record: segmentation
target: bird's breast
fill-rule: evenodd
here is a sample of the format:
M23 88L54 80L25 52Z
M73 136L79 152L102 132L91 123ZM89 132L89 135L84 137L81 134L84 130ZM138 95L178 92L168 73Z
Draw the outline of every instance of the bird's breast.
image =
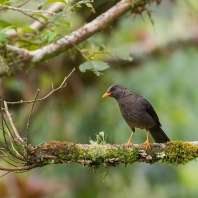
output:
M127 123L130 127L131 128L135 128L148 129L155 125L155 121L153 119L137 102L137 104L129 103L131 104L124 102L126 103L120 102L119 101L119 105L121 113L123 117Z

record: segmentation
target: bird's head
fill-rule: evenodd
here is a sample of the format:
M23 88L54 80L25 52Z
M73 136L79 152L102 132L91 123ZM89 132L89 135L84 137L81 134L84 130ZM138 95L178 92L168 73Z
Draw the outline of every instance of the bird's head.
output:
M124 94L124 90L127 88L125 88L120 85L113 85L109 87L106 92L102 97L103 98L108 97L109 96L114 98L117 99Z

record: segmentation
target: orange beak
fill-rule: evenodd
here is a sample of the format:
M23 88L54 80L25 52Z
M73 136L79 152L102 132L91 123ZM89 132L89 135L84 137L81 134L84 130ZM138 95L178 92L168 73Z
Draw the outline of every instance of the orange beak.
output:
M107 97L111 95L111 92L107 92L101 97L103 98Z

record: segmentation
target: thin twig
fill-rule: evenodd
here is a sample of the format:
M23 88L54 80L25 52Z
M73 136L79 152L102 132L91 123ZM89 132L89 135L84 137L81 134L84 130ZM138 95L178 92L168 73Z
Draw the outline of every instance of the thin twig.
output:
M40 91L39 89L38 89L35 96L32 106L30 110L30 112L28 118L26 132L26 149L27 159L28 157L28 133L30 122L31 115L35 104L35 102L37 98Z
M1 6L0 10L11 9L9 10L20 11L25 12L40 13L46 13L50 15L55 15L55 13L47 11L38 10L34 10L22 8L15 7L11 6L1 5Z
M0 176L0 178L1 178L10 173L12 171L9 171L4 174Z
M17 166L13 164L9 161L15 162L13 163L20 163L15 161L14 161L11 156L7 155L6 154L5 152L1 151L4 155L5 156L1 156L1 159L4 160L4 161L12 166L16 167ZM4 159L4 157L8 158L10 161L6 160L8 159Z
M7 123L4 117L2 117L2 120L4 123L1 124L3 124L3 129L4 141L6 142L7 148L10 154L11 155L20 160L24 160L23 155L23 153L20 149L18 145L15 140L15 138L14 138L12 133L9 128ZM18 156L13 153L10 149L8 145L7 140L5 135L7 135L7 136L11 142L13 142L17 148L17 153L15 150L14 148L14 150L16 153L17 155L18 153ZM5 132L4 125L5 122L5 124L7 129L9 132L9 134ZM10 133L10 137L9 135Z
M15 167L9 168L1 166L0 165L0 170L5 171L15 172L16 171L23 171L32 169L38 166L37 164L31 164L33 165L25 166Z
M21 4L16 6L16 7L20 7L27 3L29 0L25 0L25 1L21 3Z
M61 84L58 88L54 89L52 85L52 88L51 92L47 94L47 95L42 98L35 101L34 100L26 101L20 100L22 101L12 102L7 102L5 103L13 105L16 104L20 104L29 103L38 102L43 100L47 98L53 93L58 90L65 87L66 85L66 81L71 75L75 70L75 67L70 73L69 75L65 77Z
M22 154L21 150L20 149L15 141L13 136L5 120L4 116L2 112L2 108L0 108L0 110L2 121L2 128L4 139L5 144L5 148L6 148L10 155L18 159L19 160L24 160ZM20 156L15 155L15 153L11 152L13 151L9 149L11 148L9 148L6 136L7 134L7 136L11 142L12 145L12 141L14 143L18 150L18 152L15 152ZM4 124L5 122L6 127L9 132L9 134L5 132ZM9 135L10 133L11 137ZM19 152L20 154L17 153ZM0 104L1 106L1 102Z
M22 11L18 11L25 15L40 23L44 25L43 26L46 24L44 23L35 17L25 12Z
M4 123L4 116L2 112L2 101L0 96L0 111L2 120L1 121L3 122L1 122L3 134L6 148L9 150L8 143L7 145L7 140L5 136Z
M8 106L6 101L4 101L4 105L5 111L7 115L8 119L10 123L14 133L18 141L22 144L24 144L24 142L22 138L20 136L16 128L12 119L12 115L9 113Z

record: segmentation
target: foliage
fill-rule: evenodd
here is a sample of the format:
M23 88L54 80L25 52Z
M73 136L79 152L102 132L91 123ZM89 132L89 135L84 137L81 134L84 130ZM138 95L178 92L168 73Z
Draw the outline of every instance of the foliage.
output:
M76 56L72 61L68 59L69 53L65 53L54 60L39 64L37 67L27 72L22 71L14 77L5 77L2 81L2 89L0 89L3 98L10 101L33 98L37 88L41 89L41 96L48 92L50 83L58 84L73 67L77 67L87 61L104 61L112 68L102 71L104 75L98 78L90 72L82 73L76 71L69 81L67 87L41 104L36 104L30 127L30 139L32 145L52 140L64 140L79 143L89 143L89 138L93 140L99 131L104 131L107 136L105 140L110 143L120 144L126 141L130 134L130 130L121 117L116 101L111 98L105 100L100 98L110 85L116 83L125 86L148 99L154 107L160 119L164 130L171 140L178 140L193 141L197 140L197 129L198 95L196 90L198 67L197 46L196 37L198 5L193 0L186 1L163 1L157 8L153 5L148 8L151 12L155 25L154 29L146 13L143 13L135 18L128 13L101 32L95 35L84 43L77 46L80 50L75 49L75 55L72 49L71 54ZM51 198L56 197L107 197L112 198L129 197L158 198L156 197L173 198L177 197L186 198L196 198L198 193L197 186L197 161L185 165L174 167L170 165L159 164L149 165L136 163L132 165L121 166L108 170L108 176L103 180L104 169L99 169L93 174L92 169L75 164L49 166L21 175L14 175L1 180L1 193L5 192L8 185L10 194L11 192L8 181L18 189L14 196L20 191L24 196L28 189L33 189L32 196L45 191L46 194L39 195ZM25 46L32 50L42 47L79 27L93 19L100 11L109 9L114 1L102 2L96 1L92 4L96 13L92 14L85 4L80 8L74 4L65 5L65 9L48 19L38 12L31 15L40 18L48 24L43 30L35 31L26 29L32 19L20 15L16 12L6 11L0 17L5 23L1 23L2 30L11 26L24 28L24 32L13 40L9 41L21 47ZM12 116L23 137L25 132L29 105L11 108ZM129 49L133 61L129 62L130 57L126 55L127 63L112 58L112 51L119 49ZM142 143L145 139L145 133L141 130L137 130L133 138L133 143ZM34 188L41 180L46 188L40 185L38 189ZM1 60L6 64L6 52ZM58 184L58 190L48 192ZM188 39L189 35L194 35L193 39ZM8 0L1 3L9 5Z

